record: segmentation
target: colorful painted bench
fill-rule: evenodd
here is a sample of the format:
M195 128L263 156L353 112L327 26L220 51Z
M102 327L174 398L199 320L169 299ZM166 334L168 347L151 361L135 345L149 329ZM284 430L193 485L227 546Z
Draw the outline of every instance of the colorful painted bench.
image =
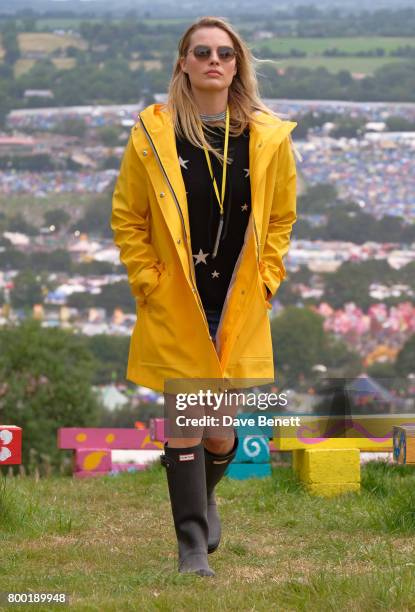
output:
M123 471L134 471L143 470L149 467L144 463L117 463L112 460L112 450L160 450L164 447L161 442L151 439L149 429L120 428L74 428L59 428L57 436L57 446L61 449L70 449L74 451L73 460L73 476L79 478L101 476L105 474L112 474Z
M272 435L272 428L265 426L237 426L237 430L239 438L239 443L238 450L234 459L227 469L225 474L231 478L241 480L255 477L262 478L271 475L269 439ZM164 425L165 419L161 418L155 418L150 421L150 435L152 440L165 443ZM255 417L255 414L244 413L244 417Z
M0 425L0 465L21 464L22 454L22 430L20 427L12 425Z
M302 416L301 425L274 429L273 447L278 451L292 451L292 461L293 469L310 492L318 495L329 496L360 490L360 452L393 452L393 427L397 425L415 425L415 419L410 415L398 414L381 416L358 416L348 419ZM326 437L332 432L334 436L344 426L342 437Z
M393 428L393 452L394 462L398 464L411 465L415 465L415 425L395 425Z

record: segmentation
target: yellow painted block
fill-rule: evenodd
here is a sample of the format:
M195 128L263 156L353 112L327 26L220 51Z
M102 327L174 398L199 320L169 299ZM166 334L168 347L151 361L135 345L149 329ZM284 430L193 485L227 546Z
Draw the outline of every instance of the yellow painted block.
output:
M312 494L315 495L327 497L331 497L345 493L354 492L360 491L360 482L352 482L348 483L329 484L325 483L308 483L305 485L307 490Z
M411 421L407 414L398 414L394 415L354 416L352 425L348 428L344 436L329 438L325 437L327 431L336 431L336 417L299 416L300 425L296 425L274 428L274 436L273 440L276 450L287 451L303 448L358 448L363 451L378 451L391 452L393 448L392 431L394 426L406 424ZM339 427L343 422L340 418L338 421Z
M293 450L292 453L292 465L294 472L299 474L300 470L301 470L301 466L304 460L304 449L299 449L297 450Z
M322 449L357 448L362 451L385 452L392 452L392 438L386 442L380 443L364 438L327 438L321 441L316 441L315 439L307 444L295 438L288 438L284 436L279 438L275 437L272 439L277 451L291 451L303 449L310 449L315 448Z
M304 457L302 458L298 473L300 478L303 482L310 483L339 484L343 483L360 482L360 450L356 449L310 449L304 450Z

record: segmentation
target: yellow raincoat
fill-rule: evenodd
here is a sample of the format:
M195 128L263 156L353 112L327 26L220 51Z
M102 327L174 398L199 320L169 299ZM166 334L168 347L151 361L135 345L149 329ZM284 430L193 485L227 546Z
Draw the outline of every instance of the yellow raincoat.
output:
M248 379L246 387L251 386L253 380L274 381L273 353L268 312L271 305L268 300L275 293L286 274L283 258L288 251L292 226L296 219L296 166L289 135L298 123L274 118L261 112L256 115L264 125L250 124L249 154L252 210L241 251L231 279L216 336L216 349L210 337L208 325L196 284L190 237L186 192L177 154L173 124L163 105L153 104L141 111L127 143L113 195L111 225L122 263L126 266L131 290L136 299L137 319L131 338L126 378L133 382L162 392L167 379L238 379L239 388L245 387L241 379ZM265 284L272 291L269 296Z

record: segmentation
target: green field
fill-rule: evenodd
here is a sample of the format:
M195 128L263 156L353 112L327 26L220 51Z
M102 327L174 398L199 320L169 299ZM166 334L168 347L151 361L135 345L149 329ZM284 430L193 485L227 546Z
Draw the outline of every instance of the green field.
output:
M411 37L387 37L377 36L375 37L356 37L334 38L295 38L289 37L274 38L255 43L254 47L259 48L266 46L275 52L288 53L291 49L295 49L319 56L327 49L336 48L343 52L354 53L362 51L369 51L378 48L383 48L387 53L400 47L408 45L415 47L415 38Z
M328 610L362 612L382 610L413 610L415 586L414 558L415 538L415 473L411 466L388 466L382 463L373 463L362 467L363 491L329 499L313 497L302 490L289 467L274 466L272 477L260 480L234 481L223 479L216 492L223 523L223 541L218 551L209 557L216 575L213 579L176 573L176 544L164 471L159 464L145 472L78 481L68 477L41 478L37 483L33 476L0 480L0 539L3 552L0 559L0 590L66 592L74 609L88 611L173 611L289 611ZM57 606L36 606L36 610L62 610Z
M329 58L316 56L317 57L274 60L272 65L276 68L285 68L289 66L294 66L312 69L320 67L324 67L330 72L334 74L342 70L346 70L351 73L372 74L379 68L384 65L396 62L411 61L400 58L392 58L388 57L384 58Z
M415 38L407 37L379 37L315 38L296 38L288 37L274 38L262 41L249 41L249 46L255 55L260 48L267 47L274 52L289 53L292 48L308 53L308 57L300 58L274 59L274 67L280 67L295 66L313 69L322 66L332 73L336 73L341 70L347 70L352 73L373 74L376 69L388 63L413 60L386 55L382 57L326 57L322 55L324 51L335 47L344 52L353 53L361 51L368 51L378 48L383 48L386 53L406 45L415 46ZM85 40L68 35L60 36L50 33L24 33L19 35L19 44L22 52L44 51L49 54L59 48L64 48L71 45L84 49L88 46ZM15 76L19 76L28 70L36 60L30 59L20 59L15 66ZM166 25L182 23L184 29L188 23L179 18L160 20L154 19L142 20L149 25L161 24ZM74 64L73 58L67 61L54 58L56 65L60 68L71 68ZM76 28L76 20L63 20L55 20L54 27L58 27L61 21L60 27L70 27L69 23ZM253 25L241 23L240 27L252 29ZM0 46L0 58L4 54ZM134 62L140 58L134 58ZM44 24L49 21L43 20Z

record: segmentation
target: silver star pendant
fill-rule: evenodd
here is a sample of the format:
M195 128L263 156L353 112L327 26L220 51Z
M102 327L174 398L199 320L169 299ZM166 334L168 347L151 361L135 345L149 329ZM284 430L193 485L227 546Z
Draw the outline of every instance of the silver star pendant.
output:
M193 256L195 259L195 265L196 265L202 262L202 263L207 264L206 259L206 257L210 254L208 253L203 253L201 247L198 254L193 254Z

